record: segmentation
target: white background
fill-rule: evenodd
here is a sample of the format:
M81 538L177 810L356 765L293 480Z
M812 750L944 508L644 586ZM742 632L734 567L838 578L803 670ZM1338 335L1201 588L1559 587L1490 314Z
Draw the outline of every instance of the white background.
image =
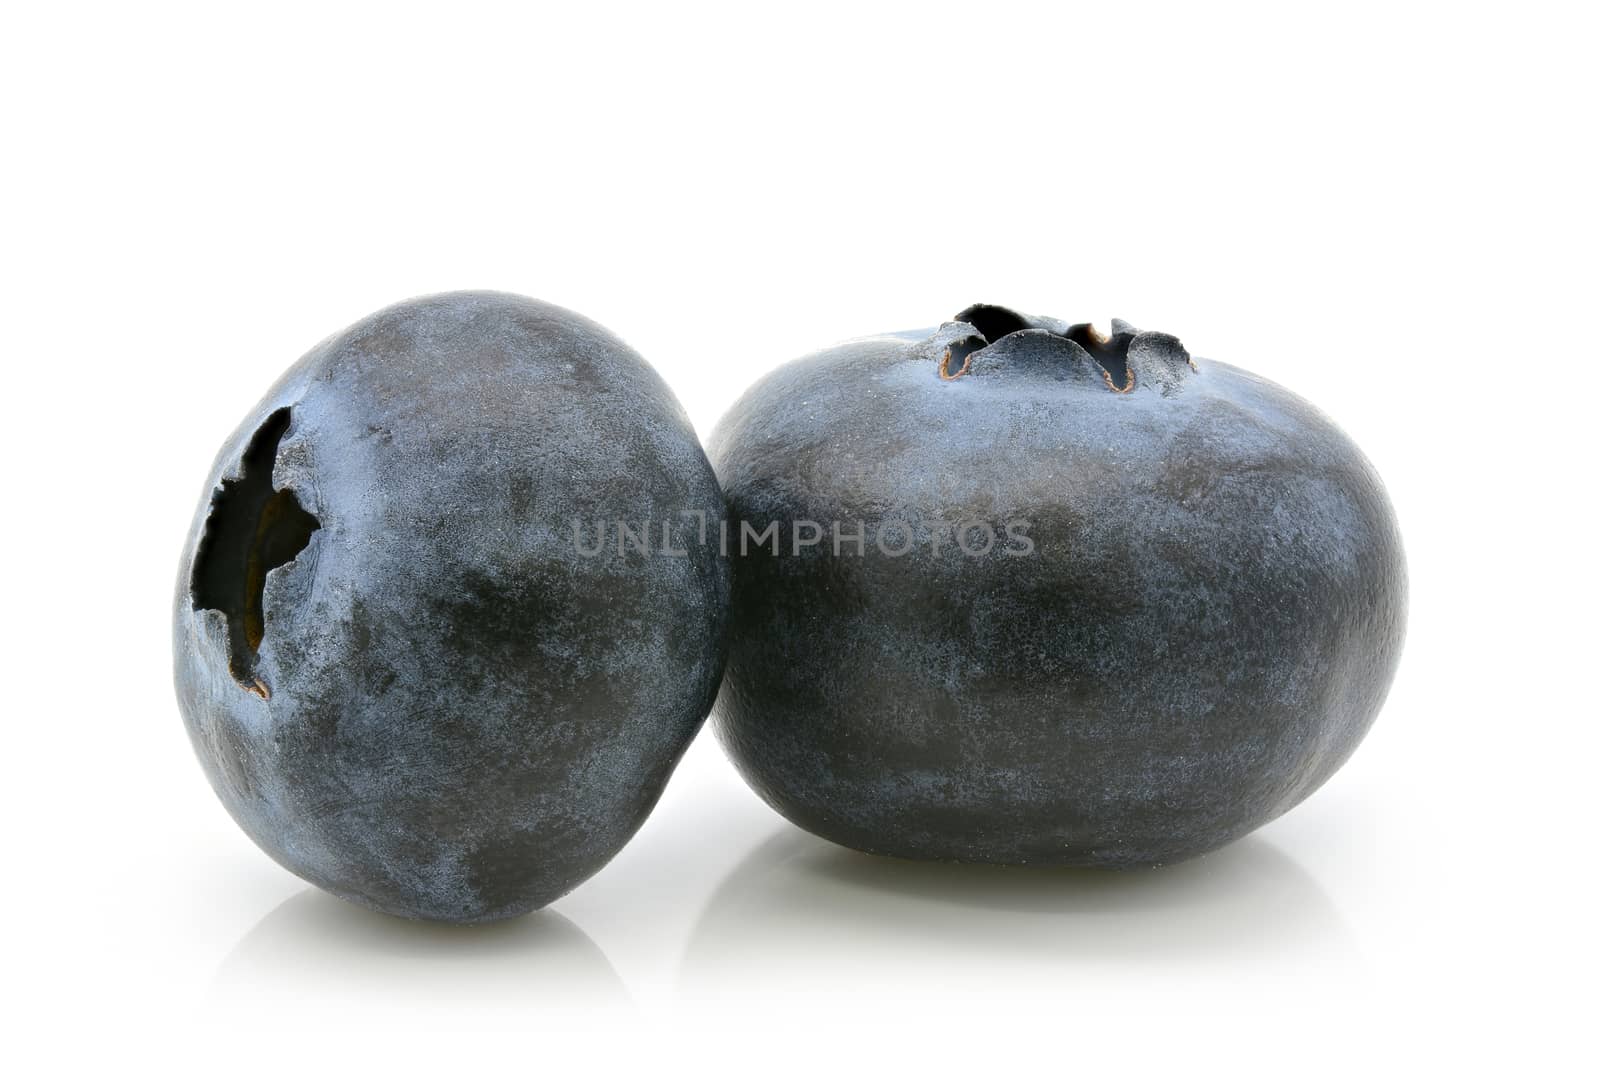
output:
M1595 994L1595 641L1596 85L1592 4L992 5L507 6L439 5L13 5L1 18L4 552L4 1045L41 1054L148 1047L164 1060L314 1062L326 1051L456 1061L467 1057L887 1061L892 1057L1338 1060L1424 1054L1578 1056ZM442 930L377 918L308 889L255 850L214 799L189 749L171 691L168 612L179 548L214 450L284 366L322 337L394 299L469 286L512 290L572 307L621 333L671 382L703 436L743 389L774 364L849 336L935 324L980 299L1077 321L1119 318L1180 335L1192 353L1260 371L1314 400L1359 441L1389 483L1406 539L1413 588L1408 648L1388 704L1363 748L1322 792L1271 826L1206 859L1151 873L1063 875L917 866L856 856L790 829L744 787L704 732L639 837L606 869L541 915L492 929Z

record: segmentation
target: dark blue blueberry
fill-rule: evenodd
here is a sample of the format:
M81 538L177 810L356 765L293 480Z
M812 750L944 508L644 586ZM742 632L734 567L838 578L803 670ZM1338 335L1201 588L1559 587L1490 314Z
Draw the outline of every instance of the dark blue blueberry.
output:
M177 691L191 739L217 794L250 837L285 867L333 893L393 914L464 922L502 918L545 905L599 869L637 830L709 709L724 657L729 566L684 511L720 523L723 498L688 420L662 381L631 349L594 323L552 305L499 293L455 293L413 300L379 312L315 347L272 388L218 455L180 567L174 622ZM574 524L649 524L655 553L580 552Z
M1265 379L1222 363L1192 360L1174 337L1115 323L1113 335L981 304L936 331L856 341L785 365L754 386L722 420L709 449L739 528L780 530L779 554L749 544L735 560L733 642L715 725L734 763L771 806L805 829L856 849L905 857L1017 864L1120 866L1166 863L1218 848L1287 811L1325 782L1359 744L1381 706L1400 655L1407 593L1400 538L1380 479L1352 442L1311 405Z

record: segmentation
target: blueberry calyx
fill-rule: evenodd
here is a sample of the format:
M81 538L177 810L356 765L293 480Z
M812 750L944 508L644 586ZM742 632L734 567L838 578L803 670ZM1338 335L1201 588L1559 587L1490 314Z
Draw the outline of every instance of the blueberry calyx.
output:
M1111 336L1104 335L1090 323L1069 324L1053 318L1025 315L999 305L974 304L957 314L935 338L960 330L943 345L937 367L941 380L956 381L980 369L979 352L984 359L1014 365L1042 364L1074 369L1083 377L1098 381L1115 394L1129 394L1140 383L1167 395L1181 386L1186 376L1199 370L1174 336L1151 331L1140 331L1124 320L1113 319Z
M271 697L267 685L256 673L257 657L266 630L263 600L267 573L293 560L308 545L313 532L321 528L319 521L302 507L292 489L273 489L273 473L279 445L290 426L290 408L274 410L256 431L241 455L238 477L225 478L214 491L191 577L191 593L194 610L218 610L227 622L229 673L241 686L265 699Z

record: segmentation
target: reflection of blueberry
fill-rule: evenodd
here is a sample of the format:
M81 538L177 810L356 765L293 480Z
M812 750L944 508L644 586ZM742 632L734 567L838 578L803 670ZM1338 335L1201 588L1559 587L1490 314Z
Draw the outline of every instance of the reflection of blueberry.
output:
M718 681L726 626L727 564L683 511L721 520L722 497L691 427L664 384L636 354L596 324L548 304L497 293L456 293L410 301L380 312L317 346L277 383L219 454L182 560L174 622L177 691L192 741L219 797L254 840L289 869L338 895L398 915L473 922L518 914L557 898L603 865L637 829L706 713ZM673 552L580 554L574 548L574 523L648 523L657 549L667 523Z
M867 527L865 552L850 543L735 556L733 639L716 726L733 760L764 799L800 826L849 847L907 857L1007 863L1125 866L1173 861L1217 847L1276 817L1309 795L1349 757L1379 710L1398 661L1406 607L1399 533L1379 478L1353 444L1313 407L1268 381L1221 363L1193 362L1174 338L1116 323L1112 335L980 304L935 333L857 341L784 366L753 387L722 420L709 448L737 525L827 519ZM961 550L960 530L987 523L1001 538L986 554ZM875 532L897 551L904 523L919 532L913 552L880 551Z

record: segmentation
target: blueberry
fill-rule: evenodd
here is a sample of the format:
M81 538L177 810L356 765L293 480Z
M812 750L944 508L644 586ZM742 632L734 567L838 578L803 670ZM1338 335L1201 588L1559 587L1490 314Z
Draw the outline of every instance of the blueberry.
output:
M1309 404L1266 380L1222 363L1192 360L1174 337L1115 323L1112 334L978 304L938 330L857 341L787 364L754 386L721 421L709 448L735 523L733 643L714 726L741 773L771 805L801 827L855 849L904 857L1000 863L1120 867L1170 862L1220 847L1283 813L1317 789L1350 755L1374 720L1398 665L1407 588L1398 530L1379 477L1350 440Z
M235 819L266 852L300 877L343 897L395 915L473 922L516 915L556 899L604 865L639 827L708 711L721 672L727 619L728 565L691 515L719 525L723 498L690 424L666 387L638 355L596 324L552 305L499 293L455 293L412 300L379 312L315 347L275 385L219 453L182 559L174 615L176 688L191 740L216 792ZM652 531L654 552L594 550L594 522Z

